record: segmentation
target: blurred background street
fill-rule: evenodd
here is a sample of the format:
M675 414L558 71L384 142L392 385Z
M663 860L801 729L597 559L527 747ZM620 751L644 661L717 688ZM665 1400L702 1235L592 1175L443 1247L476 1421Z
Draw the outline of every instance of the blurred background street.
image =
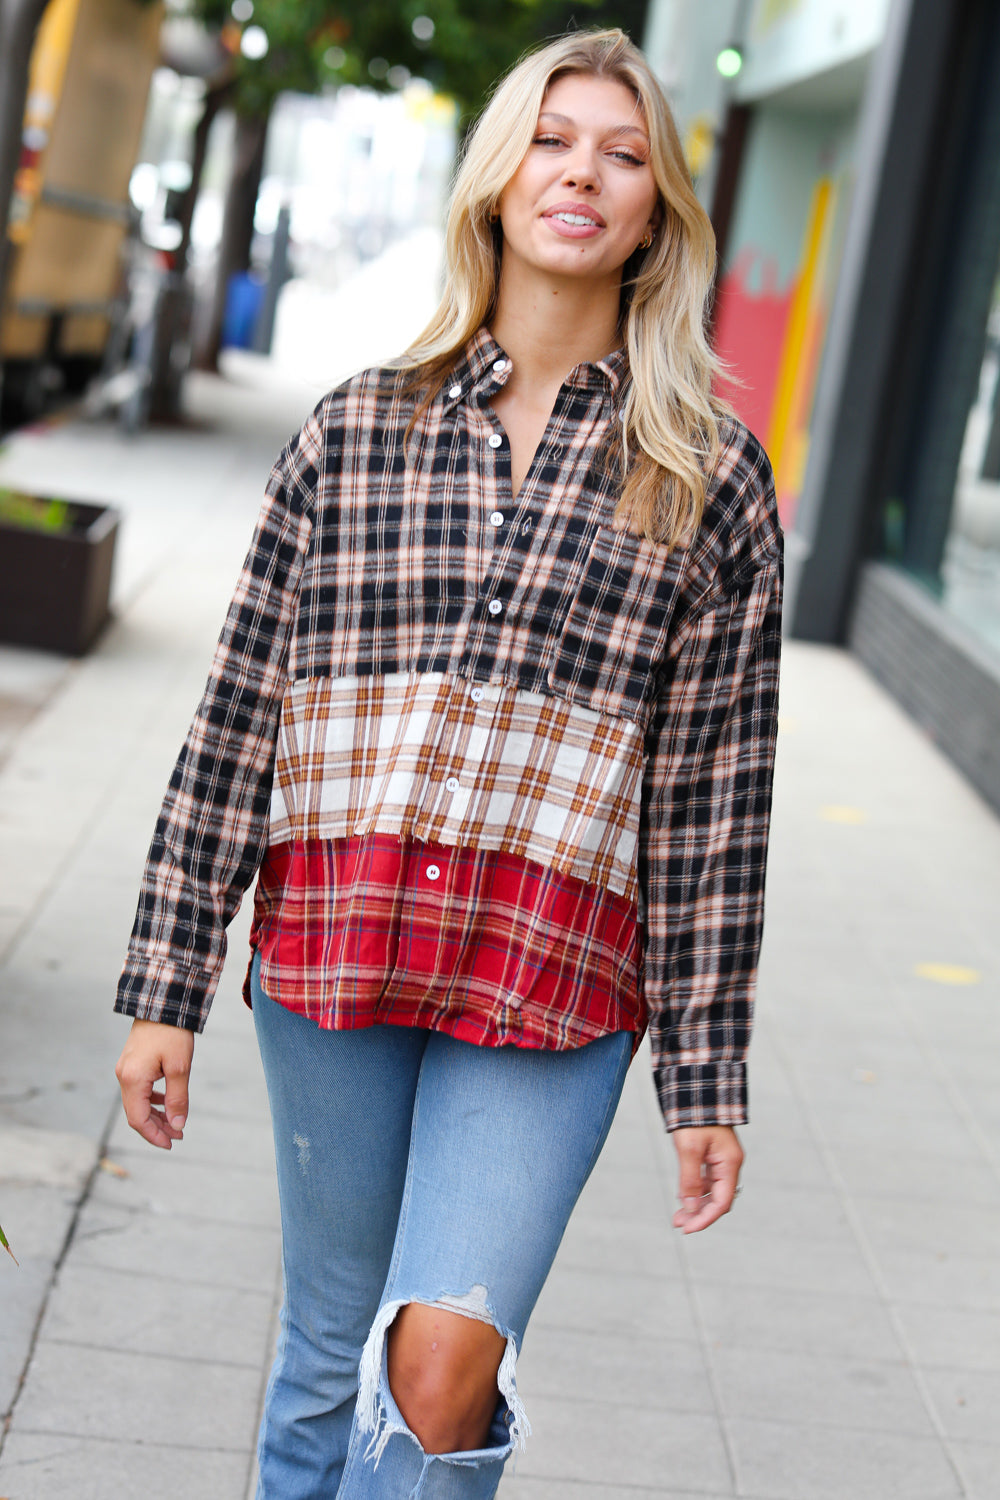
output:
M278 1308L279 1245L267 1109L250 1019L240 1000L248 911L233 924L228 972L196 1055L187 1139L169 1157L146 1148L124 1126L112 1071L127 1025L110 1011L155 811L194 706L274 456L328 387L403 347L427 321L440 289L443 209L455 147L490 78L529 41L577 21L626 24L661 74L722 250L713 335L741 383L731 399L769 448L788 541L789 604L767 917L743 1192L729 1220L687 1241L673 1233L674 1169L642 1055L526 1340L518 1378L535 1431L500 1500L890 1500L1000 1498L1000 1095L1000 368L996 285L1000 233L1000 12L986 0L661 0L625 7L498 3L489 19L459 1L371 8L302 3L296 42L280 0L159 5L117 0L0 0L0 192L11 191L0 273L0 1214L19 1267L0 1253L0 1495L6 1500L102 1500L116 1494L250 1500L255 1434Z

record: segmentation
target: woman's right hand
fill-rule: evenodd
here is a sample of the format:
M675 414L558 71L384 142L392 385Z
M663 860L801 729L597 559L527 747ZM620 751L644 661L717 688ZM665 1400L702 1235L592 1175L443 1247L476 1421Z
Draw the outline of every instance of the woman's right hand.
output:
M116 1068L125 1112L129 1125L151 1144L169 1150L173 1142L181 1139L188 1112L188 1082L193 1056L194 1032L159 1022L135 1019ZM155 1087L162 1078L164 1087L161 1091Z

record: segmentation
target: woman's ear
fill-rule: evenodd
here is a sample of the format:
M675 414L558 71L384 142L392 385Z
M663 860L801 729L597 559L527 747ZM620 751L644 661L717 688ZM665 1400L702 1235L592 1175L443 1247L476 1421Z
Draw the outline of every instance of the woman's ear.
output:
M638 247L643 250L649 249L654 242L663 220L661 207L658 201L647 223L643 238Z

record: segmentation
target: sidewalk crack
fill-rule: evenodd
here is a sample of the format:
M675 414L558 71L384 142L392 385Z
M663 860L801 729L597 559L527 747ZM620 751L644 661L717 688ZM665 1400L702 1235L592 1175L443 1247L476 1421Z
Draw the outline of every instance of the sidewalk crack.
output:
M116 1098L108 1114L106 1122L96 1146L94 1160L77 1200L58 1255L52 1267L32 1330L27 1353L10 1406L0 1430L0 1458L3 1453L19 1401L25 1387L37 1347L40 1332L54 1287L74 1241L82 1213L90 1197L100 1171L100 1162L106 1155L111 1134L117 1119L120 1101Z

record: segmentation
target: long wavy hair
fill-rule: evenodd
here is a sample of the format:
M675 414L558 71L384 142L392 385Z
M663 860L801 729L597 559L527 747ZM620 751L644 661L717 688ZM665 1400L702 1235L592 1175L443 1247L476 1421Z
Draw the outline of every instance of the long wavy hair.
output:
M420 411L437 396L466 341L495 312L503 241L497 220L501 195L529 150L546 90L561 75L589 75L622 83L642 108L650 140L652 169L658 192L661 219L651 248L636 250L623 267L620 325L631 373L608 456L622 477L614 524L673 547L690 541L701 521L707 478L719 454L719 418L726 408L711 392L718 365L706 338L706 314L715 263L715 239L708 217L695 196L669 106L645 58L620 29L573 33L526 55L499 84L467 142L451 196L445 241L445 292L431 321L402 357L399 364L414 371L413 388L421 392Z

